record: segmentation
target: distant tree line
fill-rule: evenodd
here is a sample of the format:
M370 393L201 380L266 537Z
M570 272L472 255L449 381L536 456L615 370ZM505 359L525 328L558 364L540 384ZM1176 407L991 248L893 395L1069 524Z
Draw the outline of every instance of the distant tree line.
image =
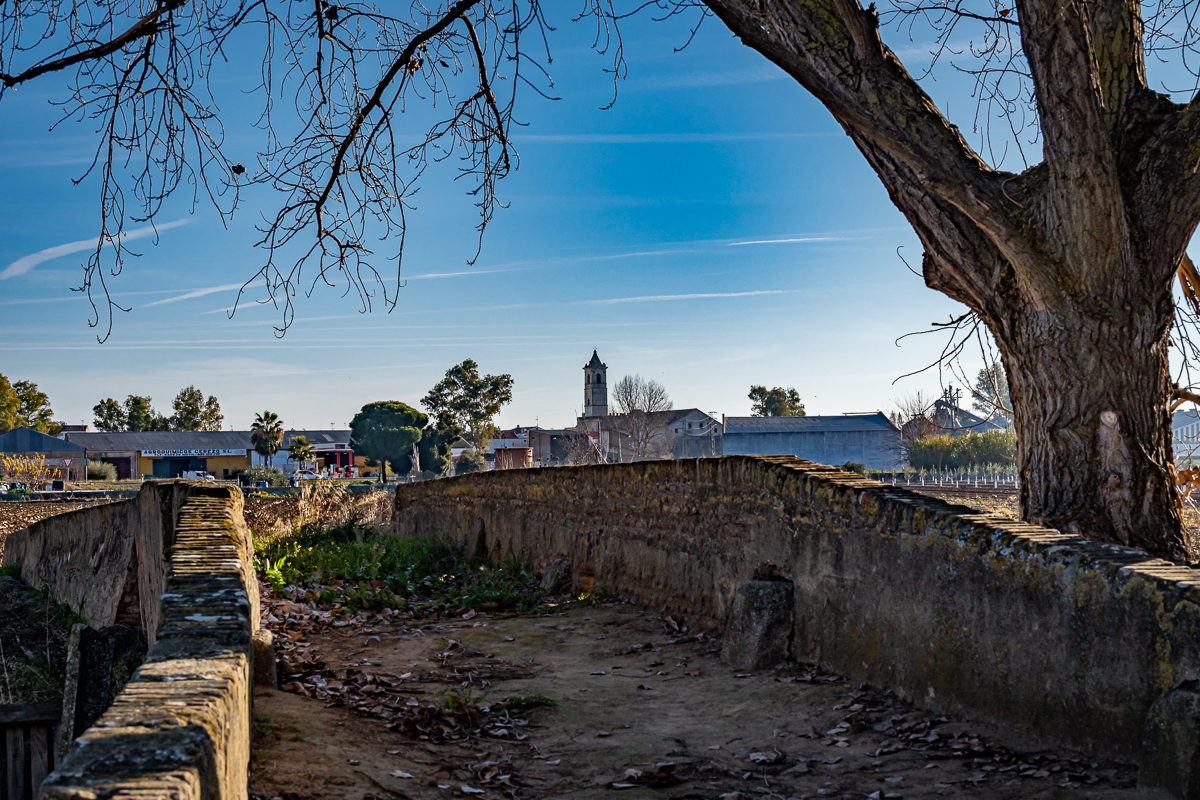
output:
M39 390L37 384L31 381L23 380L12 382L4 375L0 373L0 434L23 426L55 437L62 431L63 423L53 420L53 413L47 394Z
M889 418L901 431L900 450L905 461L913 468L930 470L969 469L992 465L1016 467L1017 451L1016 432L1011 429L953 434L944 425L948 424L933 411L936 404L920 391L900 402ZM1007 378L1002 365L996 362L979 371L971 394L973 408L984 418L1007 425L1011 424L1011 403Z
M206 398L202 392L192 385L179 391L172 403L173 414L169 416L160 413L153 408L151 397L130 394L122 403L108 397L93 407L94 423L98 430L108 432L137 431L221 431L224 419L219 402L215 396L210 395Z

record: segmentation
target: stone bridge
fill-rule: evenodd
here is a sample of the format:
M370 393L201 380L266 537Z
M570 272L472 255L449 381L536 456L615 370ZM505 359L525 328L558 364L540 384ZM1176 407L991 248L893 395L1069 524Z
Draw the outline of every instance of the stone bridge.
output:
M535 569L564 571L579 591L602 591L687 616L691 623L722 630L740 585L764 570L793 584L792 655L898 692L926 708L991 720L1057 744L1069 743L1093 753L1142 759L1142 783L1178 797L1200 797L1200 774L1192 775L1200 724L1200 573L1126 549L973 511L792 457L735 457L493 472L400 486L391 523L396 536L448 537L476 554L497 559L519 556ZM136 499L50 518L10 537L3 556L33 585L47 585L59 599L82 608L95 625L135 619L152 643L147 658L107 712L74 743L67 758L42 786L43 798L245 798L258 597L240 491L210 484L167 481L147 483Z
M794 582L794 655L897 693L931 710L994 721L1051 743L1143 761L1142 781L1186 794L1200 718L1200 572L1150 557L1146 553L975 511L791 457L728 456L601 466L502 471L402 486L397 491L392 530L402 536L448 537L481 555L501 558L517 553L539 571L567 561L575 587L605 591L721 629L740 585L764 567Z

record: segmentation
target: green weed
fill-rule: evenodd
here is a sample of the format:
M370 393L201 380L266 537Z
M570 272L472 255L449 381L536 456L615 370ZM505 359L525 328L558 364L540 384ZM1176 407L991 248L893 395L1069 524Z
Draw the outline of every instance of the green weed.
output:
M482 706L487 698L486 694L475 695L470 686L463 688L449 688L441 690L436 693L442 699L438 706L447 713L454 713Z
M380 532L353 520L331 528L307 527L290 536L256 542L256 566L265 581L278 590L288 587L303 596L304 601L325 607L339 605L349 611L395 609L416 614L432 611L451 613L465 609L527 612L539 606L543 596L537 575L525 569L517 557L498 565L465 556L461 548L446 540L404 539Z
M265 579L273 588L278 589L286 586L288 582L284 575L283 570L287 560L288 556L282 556L273 563L268 559L265 560L265 566L261 570Z
M511 696L504 699L497 707L514 713L522 713L535 708L544 707L557 707L557 702L537 692L530 692L520 696Z
M61 696L65 666L67 642L71 628L76 622L86 622L78 612L53 600L46 589L34 589L19 580L19 569L13 573L6 569L0 580L0 703L32 702Z

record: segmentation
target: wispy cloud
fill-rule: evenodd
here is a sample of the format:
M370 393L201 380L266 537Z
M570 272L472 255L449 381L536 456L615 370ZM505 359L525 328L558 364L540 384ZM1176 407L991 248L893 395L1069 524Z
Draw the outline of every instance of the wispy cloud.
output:
M6 280L26 274L44 262L67 255L93 249L100 243L100 239L89 239L64 244L42 250L23 257L8 265L0 274L0 280ZM155 235L159 232L190 223L190 218L173 221L123 232L120 237L123 242L144 238ZM106 244L111 241L111 237L106 237Z
M837 241L845 241L861 237L800 237L798 238L787 238L733 242L727 244L730 246L736 246L787 243L822 242Z
M663 250L643 251L610 255L584 257L580 259L593 261L600 260L611 260L640 257L644 257L666 255L680 255L692 253L703 252L702 250L694 249L673 249L671 250Z
M244 285L241 283L236 283L217 286L200 288L172 297L156 301L145 305L143 308L147 308L205 296L216 293L235 289L239 289Z
M520 271L515 269L493 269L436 273L430 273L407 276L402 277L405 280L438 279L465 276L488 274L507 272Z
M759 290L755 291L720 293L698 293L671 295L637 296L637 297L616 298L580 301L585 304L612 304L646 302L671 301L697 299L742 297L785 294L790 292L783 290Z

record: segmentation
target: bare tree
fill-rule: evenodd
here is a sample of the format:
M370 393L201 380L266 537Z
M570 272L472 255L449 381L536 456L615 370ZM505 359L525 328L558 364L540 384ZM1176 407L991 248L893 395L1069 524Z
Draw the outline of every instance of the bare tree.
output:
M946 432L931 419L929 413L933 403L923 392L918 391L898 400L888 419L901 431L895 446L895 453L898 461L909 462L915 443L923 438L941 434Z
M538 1L457 0L440 4L264 0L116 0L33 0L27 3L0 3L0 103L9 91L54 75L67 82L61 121L91 119L101 132L88 174L100 175L101 229L79 288L93 301L93 324L110 334L117 305L108 288L130 251L125 235L127 222L152 221L179 188L210 199L225 220L231 216L245 186L267 186L279 200L259 224L265 261L243 290L257 280L280 313L280 336L293 321L295 296L340 277L345 290L357 295L363 310L395 305L409 208L422 176L433 164L450 161L478 209L480 236L499 205L495 187L518 163L509 135L518 87L544 94L549 89L547 25ZM220 87L213 77L232 54L261 53L261 77L254 93L234 92L226 101L243 103L253 94L262 105L259 126L265 134L254 164L230 154L219 112ZM609 14L599 16L597 48L620 58L619 43L606 38ZM390 281L381 262L395 261ZM384 242L384 252L376 254L372 238Z
M591 436L585 431L567 431L562 438L562 445L564 452L564 462L568 465L587 465L607 463L607 455L600 446L599 439Z
M660 456L671 448L664 440L668 422L667 413L674 407L665 388L654 379L646 379L639 375L626 375L613 387L612 396L613 406L618 415L615 421L617 430L627 436L634 457L646 458Z

